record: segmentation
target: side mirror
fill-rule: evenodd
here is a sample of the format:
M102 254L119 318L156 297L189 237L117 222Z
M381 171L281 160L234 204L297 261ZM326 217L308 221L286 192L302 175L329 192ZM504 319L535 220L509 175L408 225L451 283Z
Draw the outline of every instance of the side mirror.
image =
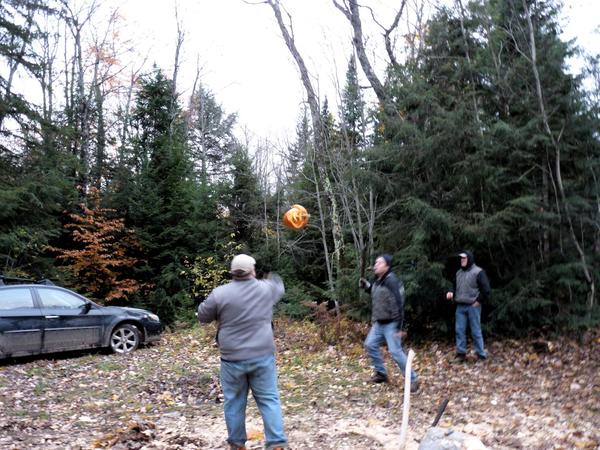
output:
M82 307L82 314L86 314L91 310L92 304L90 302L86 302Z

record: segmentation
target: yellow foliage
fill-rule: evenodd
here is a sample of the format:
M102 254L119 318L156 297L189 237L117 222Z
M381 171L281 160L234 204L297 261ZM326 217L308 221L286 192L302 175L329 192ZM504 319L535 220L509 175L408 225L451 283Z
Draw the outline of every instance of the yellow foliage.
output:
M224 283L227 279L229 271L227 262L231 260L235 254L241 250L241 245L231 241L222 246L225 262L221 262L214 255L206 256L197 256L191 264L187 259L183 261L186 269L182 274L190 279L192 287L192 294L194 298L203 299L215 288ZM233 239L235 234L229 236Z

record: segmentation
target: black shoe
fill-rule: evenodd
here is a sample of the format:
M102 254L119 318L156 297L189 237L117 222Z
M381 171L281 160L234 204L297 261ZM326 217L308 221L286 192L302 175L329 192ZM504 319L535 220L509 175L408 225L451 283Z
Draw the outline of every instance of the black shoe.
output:
M372 377L370 380L371 382L376 383L386 383L388 382L388 378L386 374L380 372L376 372Z
M419 389L419 382L420 381L416 380L412 382L411 383L410 388L410 392L412 393L416 393Z
M466 354L464 353L456 353L455 358L457 361L462 362L466 361Z
M479 361L486 361L488 359L488 355L479 355L478 353L477 357Z

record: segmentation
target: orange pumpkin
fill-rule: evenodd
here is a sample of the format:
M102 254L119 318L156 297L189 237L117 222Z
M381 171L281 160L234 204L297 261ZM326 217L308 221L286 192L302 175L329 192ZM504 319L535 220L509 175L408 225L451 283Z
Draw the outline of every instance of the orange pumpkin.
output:
M283 224L287 227L294 230L299 230L303 228L307 225L309 221L310 215L304 207L298 204L294 204L288 211L283 214Z

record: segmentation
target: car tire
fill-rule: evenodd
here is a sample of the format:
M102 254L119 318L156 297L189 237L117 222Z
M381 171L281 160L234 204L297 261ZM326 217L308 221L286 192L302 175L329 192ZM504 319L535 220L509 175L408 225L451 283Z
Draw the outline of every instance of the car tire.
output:
M136 326L129 324L124 324L116 327L112 332L110 338L110 347L113 352L119 354L127 354L136 350L140 343L140 332Z

